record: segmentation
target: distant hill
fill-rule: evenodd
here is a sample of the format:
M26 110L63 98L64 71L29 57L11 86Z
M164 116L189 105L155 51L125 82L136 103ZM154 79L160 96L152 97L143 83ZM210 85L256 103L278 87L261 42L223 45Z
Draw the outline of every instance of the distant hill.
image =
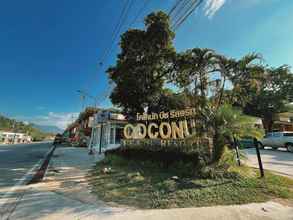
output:
M51 135L47 132L44 132L40 130L41 129L35 127L31 124L25 124L24 122L20 122L13 119L10 119L4 116L0 115L0 130L3 131L9 131L14 132L25 133L31 136L32 136L33 140L37 140L38 141L42 140L46 138L46 136Z
M32 126L42 131L42 132L49 133L57 134L58 133L63 133L63 130L59 128L56 126L48 126L44 125L32 124Z

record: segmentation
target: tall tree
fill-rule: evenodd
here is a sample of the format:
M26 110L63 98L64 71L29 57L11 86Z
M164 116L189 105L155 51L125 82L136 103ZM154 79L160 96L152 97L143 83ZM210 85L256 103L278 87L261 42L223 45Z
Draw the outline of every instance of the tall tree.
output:
M265 79L264 72L264 67L260 64L261 58L260 54L252 53L246 55L239 60L237 62L234 68L229 77L231 82L233 86L232 91L229 98L231 104L242 107L252 99L254 95L260 92L261 85Z
M156 112L174 110L179 110L190 106L189 99L187 98L187 94L183 92L181 93L176 93L171 90L172 89L164 88L162 92L158 98L158 102L155 103L150 105L150 106L148 109L149 112Z
M261 85L260 92L251 96L251 100L245 105L244 110L245 113L259 117L263 119L264 126L267 131L271 131L273 123L273 118L275 114L287 110L286 104L292 101L293 87L293 75L290 71L290 68L285 65L277 68L270 68L265 71L264 75L265 79Z
M219 73L219 77L218 82L220 83L216 83L215 100L215 108L218 109L222 103L223 105L224 103L224 94L226 87L227 83L232 77L234 73L237 66L237 62L235 59L227 58L227 57L223 55L217 54L215 57L215 67L214 71Z
M144 108L158 102L158 98L163 88L166 74L170 71L170 68L175 52L172 41L174 37L174 33L171 31L169 18L165 13L161 12L152 13L145 18L145 30L131 29L124 33L121 37L120 45L121 49L121 53L118 55L116 65L107 70L110 79L114 82L115 86L110 97L113 104L123 108L124 113L131 115L133 115L137 112L143 112Z
M193 96L195 99L195 105L200 104L200 106L204 106L207 98L208 90L209 73L213 72L214 66L214 62L215 54L213 50L205 48L193 48L195 49L188 50L178 55L176 60L175 69L172 77L175 82L179 87L188 88L192 90Z

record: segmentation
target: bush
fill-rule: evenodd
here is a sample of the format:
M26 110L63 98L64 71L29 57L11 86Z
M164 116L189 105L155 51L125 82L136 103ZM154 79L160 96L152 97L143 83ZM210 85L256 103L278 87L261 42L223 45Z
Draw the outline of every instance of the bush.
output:
M125 147L121 147L116 149L108 150L105 153L106 156L111 155L117 155L130 160L146 161L150 161L156 163L158 163L165 167L169 167L169 166L179 162L187 163L191 163L194 166L198 166L200 157L198 152L190 152L188 153L180 151L177 149L164 150L160 149L156 150L149 150L149 149L130 147L132 148Z
M199 170L209 162L209 157L208 148L206 147L199 146L195 144L178 144L163 146L158 143L154 142L150 144L149 142L140 142L140 144L134 144L123 146L119 148L106 151L105 154L106 156L111 155L117 155L124 158L128 160L141 161L158 165L158 166L174 170L179 171L183 176L190 176L197 175Z

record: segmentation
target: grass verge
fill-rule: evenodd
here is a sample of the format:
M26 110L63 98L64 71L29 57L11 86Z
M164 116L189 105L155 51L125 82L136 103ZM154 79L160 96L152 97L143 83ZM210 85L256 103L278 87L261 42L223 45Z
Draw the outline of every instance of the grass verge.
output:
M229 168L229 172L238 175L227 175L227 177L215 178L193 178L184 176L184 167L163 168L156 164L149 162L141 162L129 160L113 155L109 155L103 160L97 163L89 175L93 193L97 194L98 198L106 202L113 202L117 204L146 209L149 208L163 208L194 207L220 205L241 204L255 202L263 202L275 198L284 198L289 200L293 200L293 180L267 172L265 179L260 179L255 169L247 167L233 167Z

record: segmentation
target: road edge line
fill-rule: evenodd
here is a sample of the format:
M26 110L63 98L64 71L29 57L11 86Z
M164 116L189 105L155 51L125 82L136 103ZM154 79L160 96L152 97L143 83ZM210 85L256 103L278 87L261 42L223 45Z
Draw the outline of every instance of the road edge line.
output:
M40 182L44 177L46 175L47 169L49 165L51 158L52 157L57 146L55 145L53 145L49 151L47 153L44 159L39 167L34 173L32 177L26 184L27 185L28 185Z
M0 199L1 201L2 199L4 200L1 205L0 208L0 209L5 206L5 205L8 201L11 198L6 198L8 197L12 194L21 186L29 185L29 184L35 175L36 170L39 170L40 168L47 158L50 152L54 152L56 146L53 145L47 152L45 157L44 158L39 160L30 170L25 173L22 177L15 185L11 187L11 190L10 190L3 195Z

